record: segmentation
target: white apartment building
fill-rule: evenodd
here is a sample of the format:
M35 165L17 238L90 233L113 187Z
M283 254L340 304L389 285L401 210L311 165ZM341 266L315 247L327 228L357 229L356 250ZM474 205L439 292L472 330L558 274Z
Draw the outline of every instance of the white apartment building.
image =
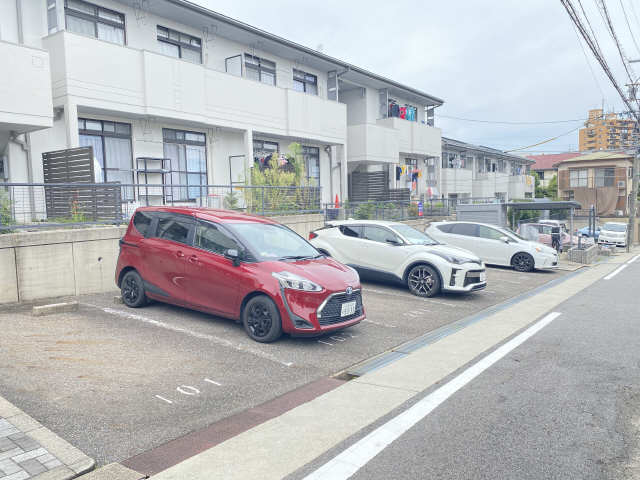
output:
M183 0L1 0L0 5L0 133L0 182L43 182L42 153L92 145L102 182L137 183L140 158L170 158L173 183L190 185L183 193L186 201L195 196L199 185L226 185L244 182L247 170L275 151L284 153L293 141L302 145L310 184L322 186L323 202L347 199L350 171L389 171L387 188L413 186L416 194L424 191L427 164L436 165L441 149L440 130L433 127L433 110L442 100ZM419 183L396 177L395 166L406 163L421 171Z
M442 154L439 172L439 194L445 198L496 198L506 201L516 199L533 198L535 191L534 177L528 174L528 170L534 162L526 158L509 154L499 150L487 147L474 145L442 136Z

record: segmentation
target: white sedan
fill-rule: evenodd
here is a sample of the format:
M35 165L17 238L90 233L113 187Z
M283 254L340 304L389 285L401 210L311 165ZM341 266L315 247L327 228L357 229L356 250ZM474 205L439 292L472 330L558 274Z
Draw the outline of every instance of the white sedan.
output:
M558 263L558 254L554 249L537 242L527 240L510 230L492 225L481 223L457 221L453 222L433 222L425 232L430 236L440 242L464 248L474 253L488 264L507 266L511 266L518 271L527 272L536 269L543 269L556 268Z
M356 269L361 276L405 284L414 295L425 297L432 297L441 291L464 292L486 288L486 276L485 265L477 256L468 251L454 247L441 245L424 233L402 223L364 220L331 221L326 227L311 232L309 236L310 241L317 249L339 261Z

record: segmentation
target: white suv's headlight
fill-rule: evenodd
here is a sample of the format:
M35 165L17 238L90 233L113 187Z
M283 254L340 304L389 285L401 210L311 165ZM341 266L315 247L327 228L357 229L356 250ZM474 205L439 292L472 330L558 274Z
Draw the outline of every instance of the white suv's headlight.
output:
M303 291L308 291L315 292L322 291L322 287L315 283L305 278L286 271L280 272L273 272L272 276L277 279L282 287L284 288Z
M448 262L454 264L459 265L470 262L475 263L480 263L480 260L471 258L454 255L444 253L432 251L428 253L430 253L438 256L442 258Z

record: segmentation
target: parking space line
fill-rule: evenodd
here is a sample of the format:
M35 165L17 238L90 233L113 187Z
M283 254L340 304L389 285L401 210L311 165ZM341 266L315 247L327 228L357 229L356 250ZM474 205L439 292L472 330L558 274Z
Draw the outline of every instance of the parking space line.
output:
M631 264L635 262L639 257L640 259L640 255L637 255L631 259L627 262L627 264Z
M173 404L173 401L170 400L163 397L159 395L155 395L155 397L166 402L166 403Z
M623 270L628 267L628 263L626 264L624 264L618 268L608 275L604 277L604 280L610 280Z
M372 289L368 288L364 288L363 291L365 293L369 292L375 294L388 295L396 297L410 298L415 300L422 301L430 303L434 303L452 307L455 307L456 305L436 300L406 294L389 292L385 291Z
M218 386L222 386L222 384L218 382L212 380L208 378L205 378L204 381L215 385Z
M242 344L237 344L226 339L212 335L202 333L173 325L140 315L120 310L91 304L83 303L82 305L97 309L105 313L139 321L172 331L212 342L221 346L233 349L237 351L254 355L271 361L287 367L293 366L293 362L285 362L277 358L270 354Z
M425 397L409 408L385 423L304 478L304 480L329 480L348 479L388 446L442 404L454 394L549 324L561 314L557 312L552 312L521 333L504 344Z

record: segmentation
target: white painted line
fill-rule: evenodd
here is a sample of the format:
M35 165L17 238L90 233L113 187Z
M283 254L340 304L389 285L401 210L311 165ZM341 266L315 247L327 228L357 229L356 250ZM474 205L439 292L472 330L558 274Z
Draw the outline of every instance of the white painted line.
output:
M392 328L398 328L394 325L388 324L380 322L369 320L371 319L364 319L363 322L370 323L374 325L383 326L383 327Z
M173 401L170 400L163 397L159 395L155 395L155 397L166 402L170 404L173 404Z
M631 259L626 263L628 264L632 264L634 262L639 258L640 258L640 255L637 255Z
M415 300L419 300L431 303L434 303L448 306L455 307L456 305L429 298L419 297L418 296L399 293L390 292L378 290L368 288L364 288L362 292L367 293L367 292L398 297L410 298Z
M614 271L608 275L604 277L604 280L610 280L623 270L628 267L628 264L624 264L618 268Z
M355 473L389 445L459 390L498 361L545 327L561 314L556 311L547 315L526 330L509 341L418 402L414 405L375 430L310 474L303 480L332 480L347 479Z
M222 386L222 384L218 382L212 380L208 378L205 378L204 381L215 385L218 386Z
M199 390L195 387L186 385L182 385L178 387L177 386L176 390L181 393L185 395L193 396L194 395L200 394L200 390Z
M320 340L318 340L318 343L320 343L331 346L334 346L334 344L330 343Z
M106 313L150 324L155 326L201 339L242 352L254 355L288 367L292 366L293 362L285 362L277 358L270 354L243 344L237 344L227 339L194 331L174 325L153 319L140 315L112 308L99 306L85 303L83 305L96 308Z

